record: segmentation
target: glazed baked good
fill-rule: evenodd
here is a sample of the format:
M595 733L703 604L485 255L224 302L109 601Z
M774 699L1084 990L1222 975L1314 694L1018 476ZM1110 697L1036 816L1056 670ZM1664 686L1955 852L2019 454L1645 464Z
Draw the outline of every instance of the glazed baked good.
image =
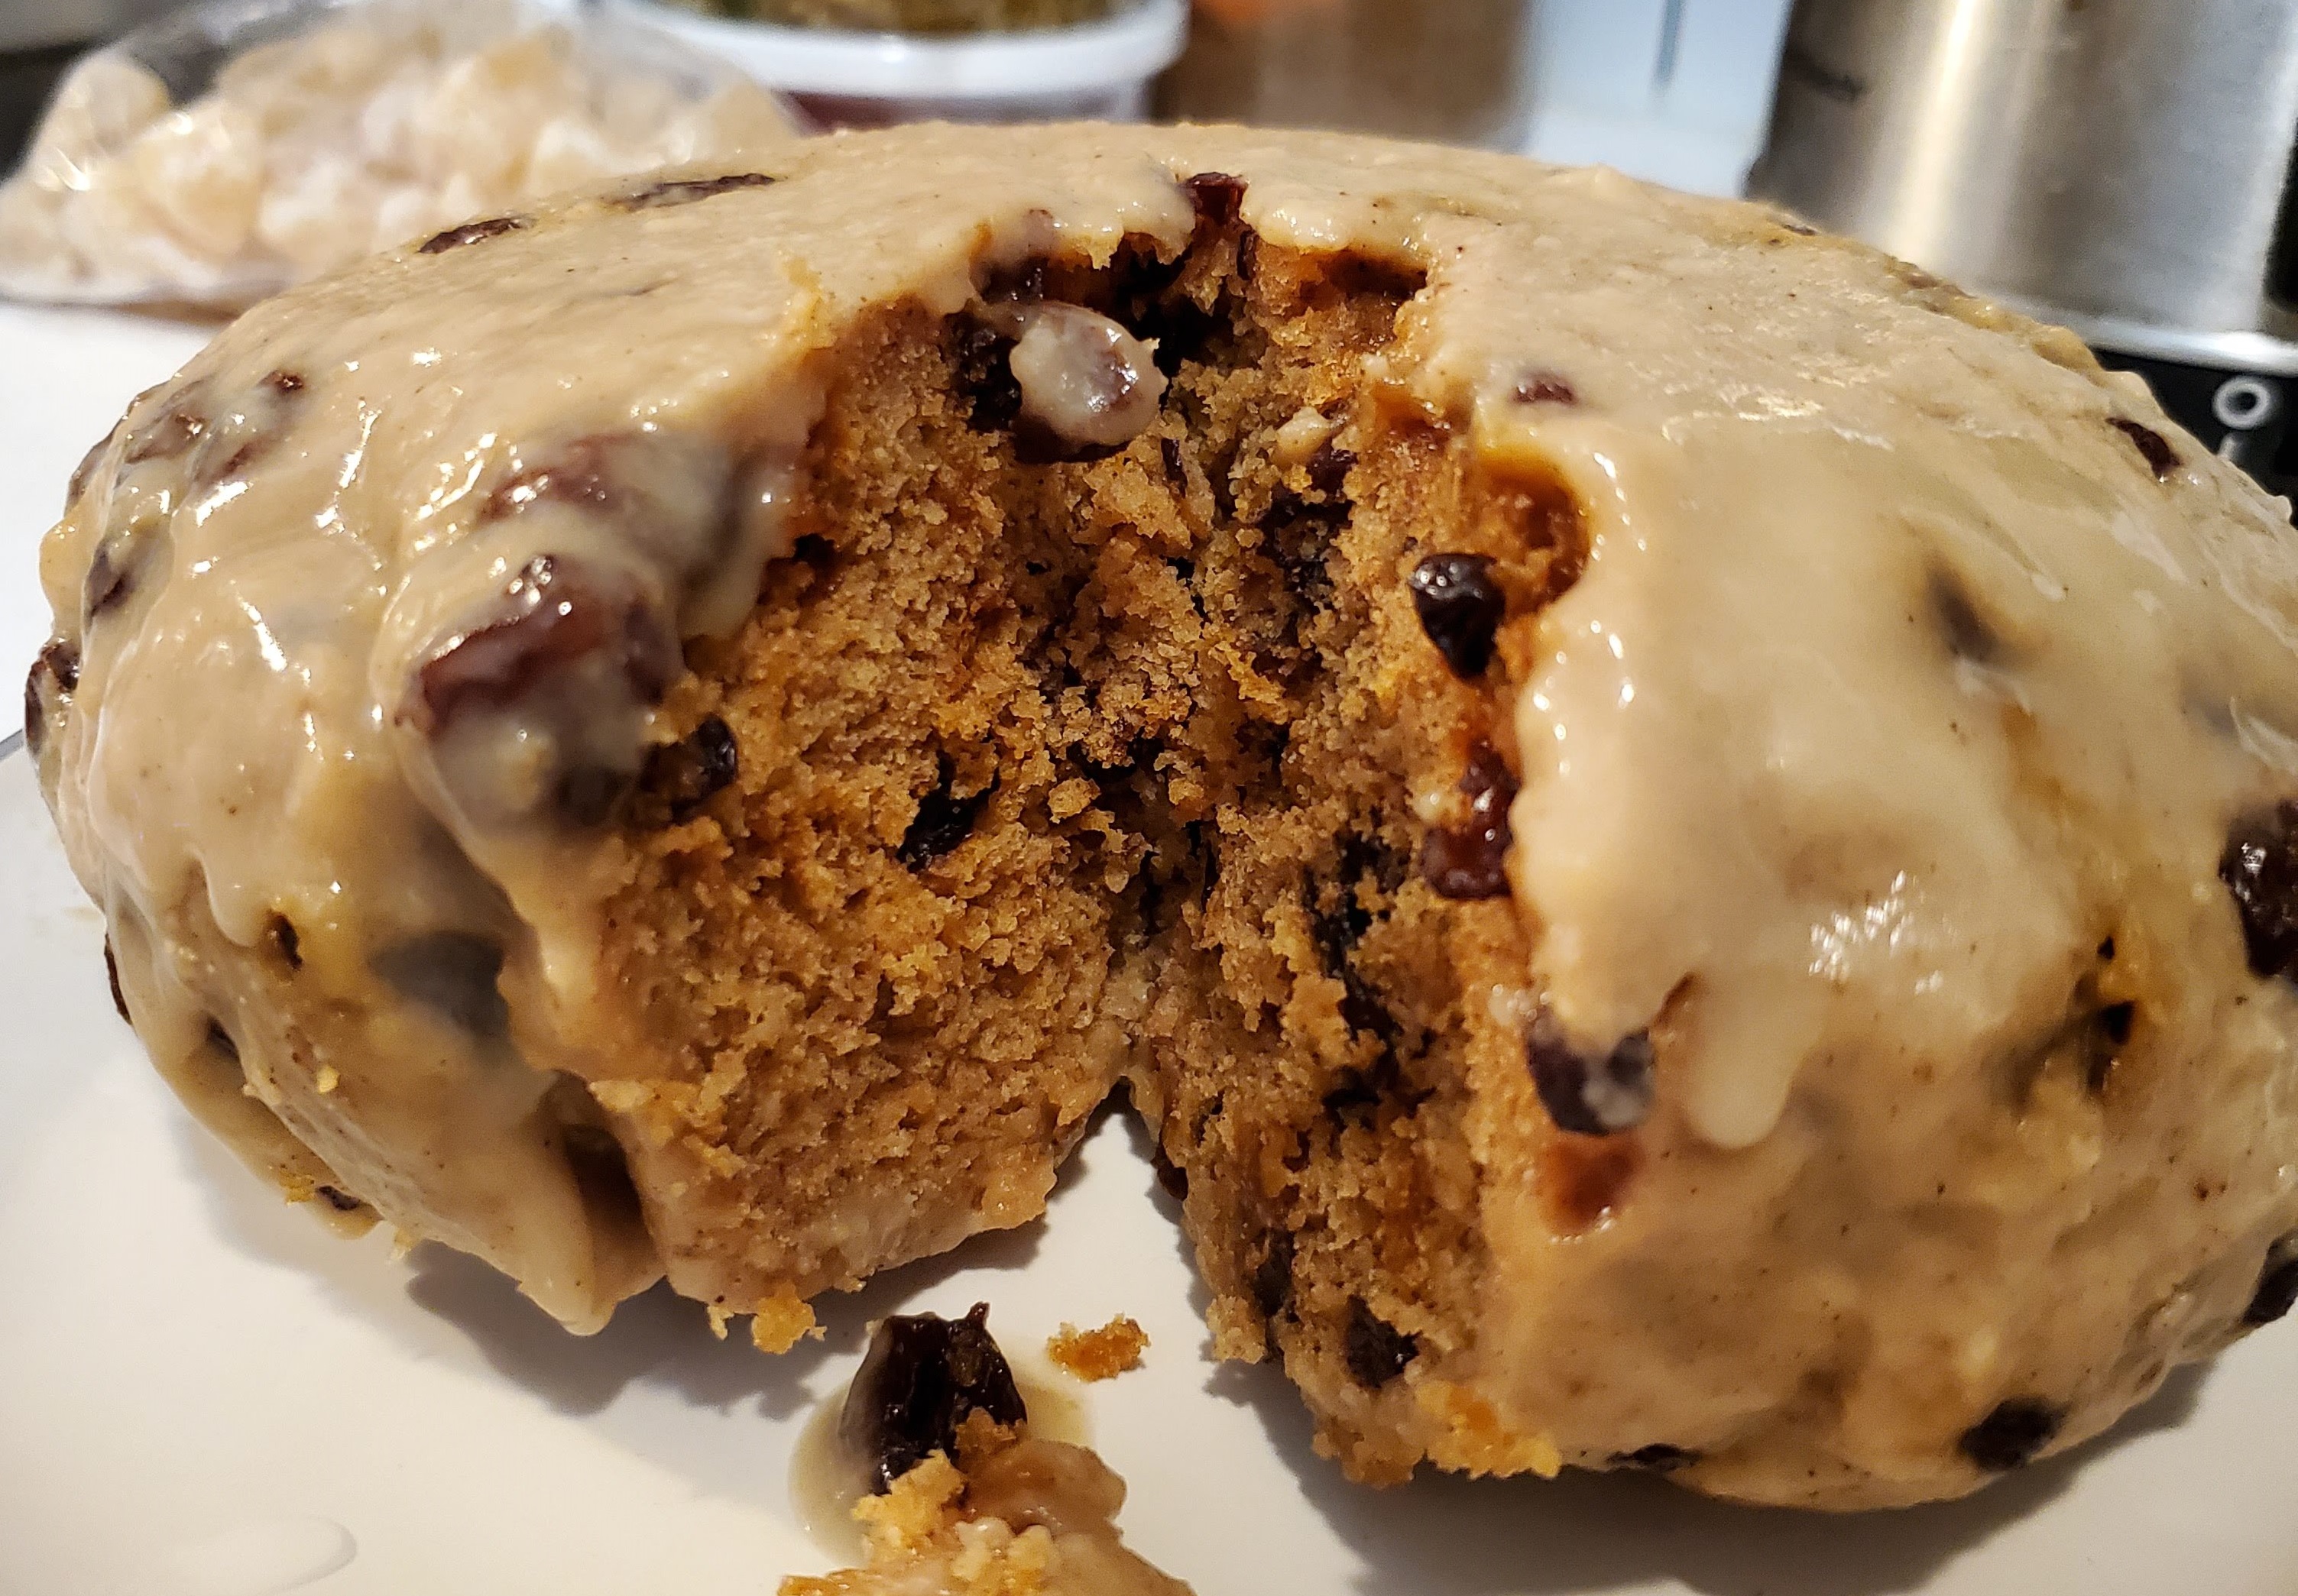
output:
M1062 1156L1121 1077L1158 1132L1229 1358L1280 1357L1352 1473L1640 1466L1742 1499L1849 1508L1949 1495L2092 1433L2297 1292L2298 552L2280 509L2071 340L1769 213L1505 158L1310 136L1074 128L899 131L806 143L764 169L680 173L471 224L261 305L132 411L84 465L42 566L59 625L27 694L41 774L77 869L106 913L126 1011L192 1107L289 1190L485 1256L578 1329L657 1276L787 1346L817 1294L1040 1211Z

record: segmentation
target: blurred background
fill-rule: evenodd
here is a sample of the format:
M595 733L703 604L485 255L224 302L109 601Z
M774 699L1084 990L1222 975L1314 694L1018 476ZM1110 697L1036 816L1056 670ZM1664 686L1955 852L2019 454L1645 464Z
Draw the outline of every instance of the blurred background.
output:
M986 79L996 49L982 53L967 87L987 112L1020 100L1023 111L1095 111L1301 126L1350 127L1527 151L1565 162L1598 160L1700 192L1735 193L1763 138L1790 0L717 0L680 7L609 2L750 66L770 85L844 103L840 119L864 119L873 75L889 98L916 100L930 115L968 109L929 66L883 46L883 33L898 29L925 50L1066 29L1079 34L1145 12L1157 24L1118 42L1107 62L1039 59L1035 96L1025 62L995 85ZM0 0L0 162L13 163L62 72L85 50L181 8L180 0ZM814 36L798 60L775 29L754 24L799 24ZM1091 75L1111 92L1088 107L1071 91ZM855 42L834 60L837 34Z
M1703 194L1752 193L2082 333L2108 363L2139 370L2188 429L2281 492L2298 476L2298 432L2285 424L2298 370L2298 262L2287 193L2298 130L2298 0L0 0L0 166L23 164L0 194L0 297L87 304L169 303L228 310L357 253L556 188L679 160L713 160L777 136L911 119L1159 119L1362 130L1596 163Z

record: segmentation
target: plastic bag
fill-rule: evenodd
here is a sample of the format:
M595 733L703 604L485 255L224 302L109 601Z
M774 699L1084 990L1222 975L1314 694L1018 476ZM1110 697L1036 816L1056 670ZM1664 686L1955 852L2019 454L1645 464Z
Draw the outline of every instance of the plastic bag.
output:
M500 0L227 0L163 20L85 58L63 81L20 169L0 190L0 294L77 304L171 303L232 310L357 257L565 189L676 161L735 160L796 136L782 105L733 69L642 25Z

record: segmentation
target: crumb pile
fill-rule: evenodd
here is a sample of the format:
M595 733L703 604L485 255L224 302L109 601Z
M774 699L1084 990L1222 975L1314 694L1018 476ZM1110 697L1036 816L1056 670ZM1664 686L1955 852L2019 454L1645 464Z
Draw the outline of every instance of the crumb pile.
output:
M1047 1343L1047 1353L1056 1366L1078 1378L1090 1382L1104 1381L1138 1368L1150 1339L1137 1321L1121 1314L1098 1329L1082 1331L1066 1322Z

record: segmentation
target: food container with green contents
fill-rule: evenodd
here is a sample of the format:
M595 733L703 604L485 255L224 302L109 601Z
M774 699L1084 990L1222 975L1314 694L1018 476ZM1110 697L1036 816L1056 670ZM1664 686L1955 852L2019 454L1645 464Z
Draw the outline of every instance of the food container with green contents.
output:
M1531 111L1529 60L1534 0L1197 0L1195 27L1186 54L1158 86L1155 110L1161 120L1221 121L1369 132L1517 151L1524 148Z
M1134 121L1147 113L1150 80L1180 54L1189 25L1186 0L724 0L767 20L723 14L649 0L609 0L609 4L737 64L762 85L786 93L814 120L826 127L872 127L912 120L1025 121L1083 118Z

